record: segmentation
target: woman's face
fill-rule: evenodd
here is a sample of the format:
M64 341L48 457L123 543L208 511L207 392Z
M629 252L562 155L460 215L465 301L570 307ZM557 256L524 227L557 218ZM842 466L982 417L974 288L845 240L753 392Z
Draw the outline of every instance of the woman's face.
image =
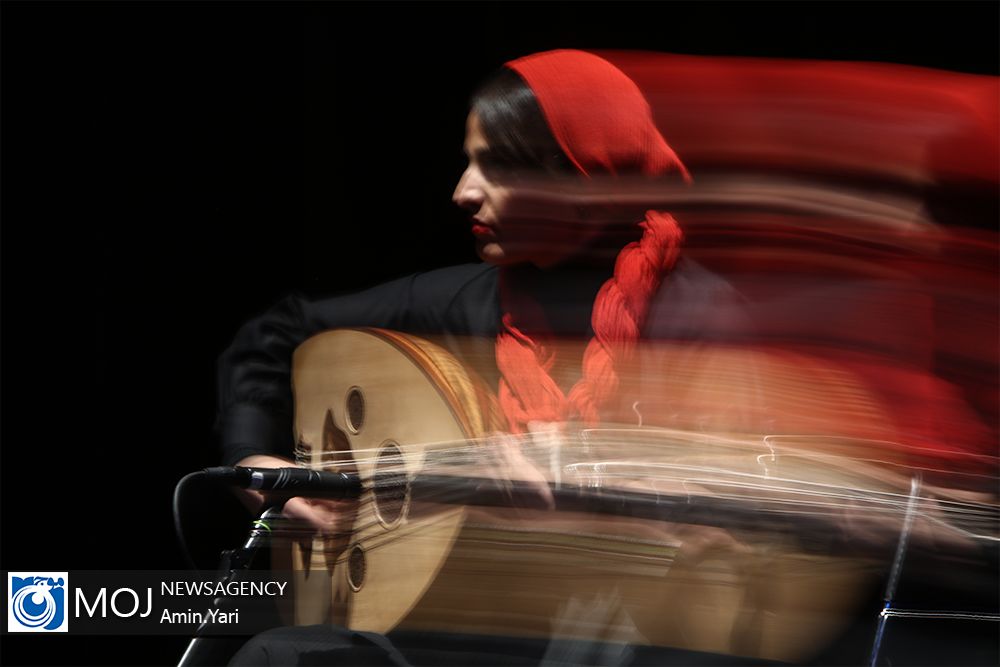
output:
M473 112L468 116L464 149L469 162L454 191L453 202L469 212L478 255L486 262L497 265L508 265L529 262L545 268L572 254L589 236L574 218L573 209L562 188L554 179L534 174L519 173L498 164L484 135L477 115Z

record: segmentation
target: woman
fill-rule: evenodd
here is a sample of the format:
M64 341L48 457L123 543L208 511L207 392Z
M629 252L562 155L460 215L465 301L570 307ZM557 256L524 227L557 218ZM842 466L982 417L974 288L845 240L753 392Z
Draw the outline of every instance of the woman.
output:
M553 428L570 419L594 424L613 406L619 383L616 369L644 334L669 338L716 337L739 321L737 300L726 283L680 256L682 233L671 215L633 203L624 190L658 184L675 186L691 180L685 168L654 125L648 103L634 83L612 64L587 52L567 50L542 53L512 61L476 93L467 122L465 147L469 162L452 199L469 213L478 253L486 264L454 267L401 279L356 295L315 302L292 298L245 326L220 360L220 427L225 463L261 467L288 466L292 448L290 364L293 349L312 333L337 327L376 326L417 333L460 334L494 338L500 403L512 432ZM284 511L324 531L341 530L335 504L295 498L287 503ZM589 339L581 358L558 358L550 341L556 337ZM559 376L580 377L571 386L557 382L550 370L576 368Z
M558 431L567 420L595 423L614 414L619 386L618 369L644 334L675 338L714 336L726 327L737 301L727 283L680 257L682 232L671 215L636 204L633 189L682 186L690 179L685 168L654 125L649 105L635 84L607 61L582 51L552 51L511 61L476 93L467 122L464 149L469 162L456 187L452 200L468 212L481 264L453 267L398 280L358 294L317 302L291 298L245 326L220 360L220 427L225 463L266 468L292 464L290 368L293 350L312 333L339 327L375 326L416 333L471 335L493 342L499 402L511 432ZM246 646L236 664L282 664L298 662L307 647L329 646L329 660L404 660L381 638L316 626L272 632ZM293 497L282 510L327 534L351 530L353 512L349 505ZM498 438L499 464L511 475L541 479L510 439ZM573 348L553 344L564 338L587 343ZM261 505L260 496L246 497L251 508ZM256 662L270 654L272 663ZM547 485L538 485L548 500Z

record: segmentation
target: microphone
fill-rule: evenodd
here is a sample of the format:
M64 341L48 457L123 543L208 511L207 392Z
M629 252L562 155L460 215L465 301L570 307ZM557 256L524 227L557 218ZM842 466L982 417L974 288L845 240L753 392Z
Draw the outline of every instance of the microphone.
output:
M362 488L361 480L357 476L344 473L334 473L297 467L273 468L230 467L221 466L205 468L204 471L208 478L243 488L287 496L315 497L340 500L355 498L360 495Z

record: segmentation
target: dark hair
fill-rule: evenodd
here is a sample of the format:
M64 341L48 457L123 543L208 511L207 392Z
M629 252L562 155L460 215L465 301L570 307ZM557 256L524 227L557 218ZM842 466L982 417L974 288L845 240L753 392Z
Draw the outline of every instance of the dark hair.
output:
M477 114L484 135L490 146L491 158L501 167L518 170L540 170L553 174L573 173L575 169L552 134L533 92L524 80L514 71L505 67L486 80L472 97L471 110Z

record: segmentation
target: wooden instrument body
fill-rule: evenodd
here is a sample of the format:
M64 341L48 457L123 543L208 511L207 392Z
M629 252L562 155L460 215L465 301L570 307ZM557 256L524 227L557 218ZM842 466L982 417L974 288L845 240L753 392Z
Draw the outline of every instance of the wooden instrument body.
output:
M357 506L353 533L295 544L291 555L296 575L296 624L334 622L354 629L385 632L396 628L461 633L584 639L656 645L782 660L801 660L819 648L848 622L873 573L872 561L810 552L789 536L626 517L507 508L468 507L414 502L397 488L381 499L375 495L402 465L409 480L420 475L428 456L457 445L464 453L481 446L478 439L503 425L486 385L445 350L419 338L378 330L339 330L314 336L297 350L293 369L300 462L319 468L356 471L369 486ZM556 462L565 484L628 484L630 465L638 471L667 462L670 467L723 471L713 479L659 481L653 490L665 493L718 493L746 475L801 476L823 462L792 451L777 464L774 446L758 436L700 433L681 438L681 432L620 426L614 437L591 438ZM622 452L621 433L643 433L629 453ZM894 489L899 480L868 483ZM608 462L619 465L622 474L608 474ZM691 385L684 391L716 391ZM655 425L651 410L642 414Z
M418 475L429 443L459 443L494 426L494 415L478 412L478 402L467 400L477 389L455 360L424 341L391 333L344 330L313 337L296 351L293 375L296 410L295 426L301 461L316 469L336 465L369 481L375 478L380 465L405 466L407 476ZM292 566L296 573L296 624L335 622L350 628L384 631L396 626L434 579L462 524L464 509L460 505L413 509L406 497L379 504L370 490L361 498L351 535L313 539L311 546L295 545ZM444 389L453 385L463 390L459 397ZM437 372L448 374L448 378L427 375ZM361 378L379 378L373 383L362 382Z

